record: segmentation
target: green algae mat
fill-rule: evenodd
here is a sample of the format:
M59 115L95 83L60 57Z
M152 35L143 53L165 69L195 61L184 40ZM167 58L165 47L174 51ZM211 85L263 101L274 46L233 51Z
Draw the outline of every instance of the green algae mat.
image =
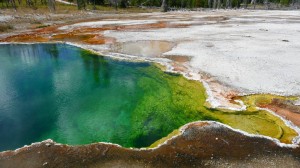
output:
M196 81L190 81L180 75L163 72L155 65L143 62L131 62L112 59L108 57L99 56L79 48L64 44L2 44L0 50L0 151L15 149L22 146L48 139L52 139L57 142L65 144L77 145L98 142L107 142L116 143L126 147L147 147L171 133L176 135L176 129L189 122L201 120L212 120L221 122L250 133L265 135L276 138L283 142L290 143L293 137L297 135L295 131L285 125L283 121L268 112L251 108L251 110L235 112L228 112L206 107L206 94L203 85Z

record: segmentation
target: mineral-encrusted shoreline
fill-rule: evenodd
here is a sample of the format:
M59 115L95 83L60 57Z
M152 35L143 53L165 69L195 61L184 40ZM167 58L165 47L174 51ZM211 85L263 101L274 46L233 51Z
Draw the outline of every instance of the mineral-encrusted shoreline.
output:
M15 151L0 152L0 167L14 167L18 164L18 167L112 167L205 167L241 167L255 167L259 166L270 167L297 167L300 163L300 150L299 146L289 147L281 147L273 141L265 138L245 135L222 124L215 122L195 122L183 126L181 134L172 138L156 148L152 149L128 149L114 144L98 143L88 145L76 146L72 146L57 144L52 141L45 141L21 148Z

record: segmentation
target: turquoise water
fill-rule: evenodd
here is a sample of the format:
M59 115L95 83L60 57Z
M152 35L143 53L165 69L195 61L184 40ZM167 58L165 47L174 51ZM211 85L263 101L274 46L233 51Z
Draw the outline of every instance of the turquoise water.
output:
M192 121L203 120L213 120L222 122L236 128L252 133L258 133L276 138L280 137L281 142L289 142L297 135L295 131L288 127L278 118L264 111L224 112L219 110L206 107L206 92L202 84L196 81L190 81L178 74L166 73L153 64L142 62L132 62L116 60L107 57L99 56L79 48L64 44L6 44L0 46L0 151L17 148L47 139L52 139L57 142L65 144L77 145L98 142L110 142L119 144L125 147L146 147L183 125Z
M201 119L212 119L211 116L201 114L197 104L205 102L204 90L199 85L192 84L181 76L162 72L159 68L148 63L138 63L116 60L106 57L96 55L76 47L64 44L6 44L0 46L0 151L16 148L51 138L56 142L75 145L97 142L110 142L119 144L125 147L146 147L186 123Z
M62 44L36 44L32 45L0 45L0 104L0 150L13 149L34 142L51 138L59 142L71 144L83 144L101 141L121 143L126 140L119 139L113 140L115 138L125 137L125 134L130 134L128 127L130 120L126 120L137 101L143 94L137 86L138 69L149 66L149 63L134 63L118 61L114 61L108 58L94 55L74 47ZM118 133L112 133L111 129L118 130Z

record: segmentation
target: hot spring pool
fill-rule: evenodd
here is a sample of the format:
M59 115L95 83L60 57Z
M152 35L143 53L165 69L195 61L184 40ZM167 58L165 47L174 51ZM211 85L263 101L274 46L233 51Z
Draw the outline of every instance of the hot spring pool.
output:
M52 139L59 143L74 145L88 144L96 142L109 142L118 144L125 147L147 147L186 123L199 120L213 120L222 122L236 128L252 133L257 133L277 138L284 142L289 142L296 135L295 131L286 126L283 121L267 112L262 110L247 112L226 112L215 109L211 109L206 106L206 91L200 82L188 80L180 75L164 72L155 65L147 62L134 62L118 60L107 57L100 56L79 48L65 44L1 44L0 49L0 151L11 150L36 142L48 139Z

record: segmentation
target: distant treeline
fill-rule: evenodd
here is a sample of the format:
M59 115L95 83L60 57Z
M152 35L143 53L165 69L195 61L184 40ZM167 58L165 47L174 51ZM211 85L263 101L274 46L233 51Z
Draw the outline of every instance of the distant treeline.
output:
M256 4L262 5L268 8L270 4L274 4L278 7L276 8L282 7L293 6L298 3L299 3L300 0L87 0L87 3L91 4L102 5L116 5L117 2L118 7L125 8L129 6L133 6L142 7L140 6L149 7L161 7L163 2L165 1L166 5L171 8L205 8L246 8L250 5L254 7ZM73 2L76 3L76 0L69 0L69 2ZM77 0L80 1L85 1L83 0Z
M16 9L21 6L24 6L29 7L35 9L36 9L40 6L48 6L49 10L51 11L55 11L56 9L55 0L0 0L1 6L3 8L12 8Z
M258 4L263 7L268 8L270 7L270 4L275 4L277 8L283 7L292 6L296 5L300 0L165 0L167 4L168 7L173 8L203 8L247 8L250 4L253 8L254 7ZM158 7L162 6L162 1L165 1L163 0L129 0L129 4L133 6L151 6Z
M111 6L117 9L118 7L122 8L126 8L130 6L143 7L162 7L163 11L166 11L171 9L174 10L183 8L187 9L200 8L208 8L217 9L224 8L228 9L233 8L250 8L248 7L255 8L257 4L266 9L269 9L271 4L276 6L276 8L287 7L299 6L299 0L63 0L69 2L76 4L79 10L86 9L88 5L92 6L95 10L97 5L104 6ZM47 5L51 11L55 11L56 7L55 0L24 0L8 0L0 0L0 3L2 3L2 8L5 7L9 8L10 7L16 8L22 4L26 3L26 6L36 8L40 5Z
M239 8L244 7L242 8L248 7L249 3L251 5L261 4L260 5L276 4L282 6L287 6L294 5L300 1L300 0L167 0L166 2L168 6L168 7L175 8ZM93 4L94 3L97 5L103 5L107 4L111 5L115 5L115 2L117 2L119 7L135 6L139 7L143 6L150 7L161 7L162 5L163 0L87 0L87 3ZM69 0L69 2L73 2L76 3L76 1ZM77 0L80 1L85 1L83 0Z

